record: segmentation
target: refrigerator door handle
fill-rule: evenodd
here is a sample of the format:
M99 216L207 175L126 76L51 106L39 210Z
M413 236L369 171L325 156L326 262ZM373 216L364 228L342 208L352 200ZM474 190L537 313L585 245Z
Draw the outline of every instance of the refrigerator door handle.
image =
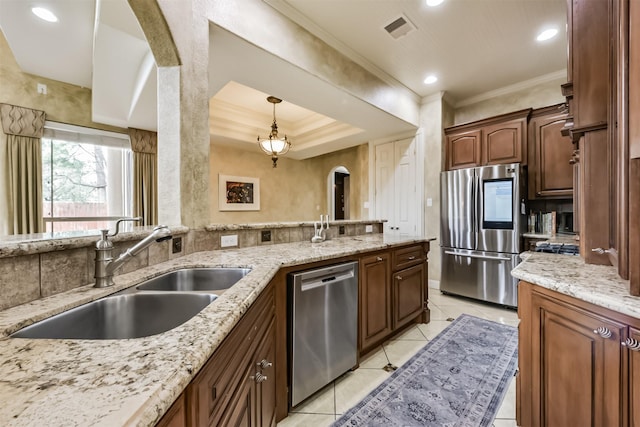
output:
M494 256L484 255L472 254L463 252L451 251L445 251L445 254L458 256L462 256L472 258L501 261L510 261L511 259L510 257Z

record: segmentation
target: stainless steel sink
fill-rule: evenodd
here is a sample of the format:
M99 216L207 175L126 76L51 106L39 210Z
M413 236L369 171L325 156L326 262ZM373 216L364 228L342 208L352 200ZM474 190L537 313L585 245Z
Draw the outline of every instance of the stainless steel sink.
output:
M187 268L178 270L153 278L138 286L137 290L170 291L221 291L229 288L251 271L251 269L245 268Z
M94 340L140 338L165 332L186 322L217 298L215 294L193 293L135 293L107 297L75 308L29 326L13 334L14 338L78 339Z

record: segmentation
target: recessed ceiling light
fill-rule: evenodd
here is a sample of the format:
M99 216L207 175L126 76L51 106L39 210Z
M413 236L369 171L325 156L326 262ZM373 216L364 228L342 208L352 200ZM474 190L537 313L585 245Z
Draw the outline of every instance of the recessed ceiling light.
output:
M424 79L424 83L427 84L432 84L436 82L437 82L438 78L434 75L429 75Z
M56 22L59 20L58 19L55 14L49 10L45 8L39 7L33 7L31 10L36 16L46 21L51 22Z
M445 0L426 0L426 2L427 6L434 7L440 5Z
M548 29L543 31L537 36L536 40L539 41L543 41L548 40L556 36L558 32L558 30L554 28L552 29Z

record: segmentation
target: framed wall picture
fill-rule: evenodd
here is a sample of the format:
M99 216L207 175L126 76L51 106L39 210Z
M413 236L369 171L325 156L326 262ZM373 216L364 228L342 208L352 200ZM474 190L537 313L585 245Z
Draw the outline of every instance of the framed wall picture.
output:
M260 195L259 178L234 176L225 175L219 174L219 211L255 211L260 210Z

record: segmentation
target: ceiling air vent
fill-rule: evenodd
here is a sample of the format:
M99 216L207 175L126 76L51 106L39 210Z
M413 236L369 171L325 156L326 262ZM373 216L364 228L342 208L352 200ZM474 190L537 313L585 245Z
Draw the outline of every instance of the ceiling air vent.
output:
M409 19L403 16L401 16L392 22L385 26L384 29L395 39L397 39L416 29L416 28L409 20Z

